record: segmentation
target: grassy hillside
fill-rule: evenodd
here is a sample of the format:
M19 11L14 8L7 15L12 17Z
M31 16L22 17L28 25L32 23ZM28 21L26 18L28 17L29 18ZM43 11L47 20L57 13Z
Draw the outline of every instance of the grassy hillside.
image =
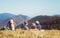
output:
M60 31L58 30L46 30L44 31L40 30L40 31L36 29L32 30L34 29L26 30L22 30L21 29L14 31L8 30L0 31L0 38L60 38Z

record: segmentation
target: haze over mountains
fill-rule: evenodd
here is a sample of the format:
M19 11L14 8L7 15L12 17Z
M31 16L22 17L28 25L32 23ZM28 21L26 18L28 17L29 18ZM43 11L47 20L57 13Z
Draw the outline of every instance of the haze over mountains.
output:
M10 18L12 18L16 16L21 16L25 21L28 17L29 16L21 15L16 15L8 13L1 13L0 16L0 23Z
M60 21L60 15L46 16L48 15L42 16L44 15L39 15L35 17L31 18L25 15L19 15L21 14L17 15L16 15L8 13L3 13L1 14L0 15L0 27L2 27L8 24L8 22L11 18L12 19L17 23L17 25L23 24L22 23L27 20L31 25L32 22L36 22L34 21L39 20L42 25L47 24L51 24L55 23L55 21L58 23L60 23L59 19Z

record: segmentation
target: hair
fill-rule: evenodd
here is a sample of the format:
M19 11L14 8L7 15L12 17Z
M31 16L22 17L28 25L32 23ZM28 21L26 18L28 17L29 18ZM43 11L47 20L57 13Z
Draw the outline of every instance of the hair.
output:
M39 21L36 21L35 24L38 25L39 23Z
M24 24L27 24L29 22L25 21L24 20Z
M38 23L34 23L37 25L38 25Z

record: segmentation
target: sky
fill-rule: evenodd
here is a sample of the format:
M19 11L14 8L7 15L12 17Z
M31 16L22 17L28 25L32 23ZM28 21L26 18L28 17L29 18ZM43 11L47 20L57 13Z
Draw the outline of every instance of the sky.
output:
M49 15L60 14L60 0L0 0L0 13L8 13L17 14L15 15L21 14L26 15L32 17L40 15Z

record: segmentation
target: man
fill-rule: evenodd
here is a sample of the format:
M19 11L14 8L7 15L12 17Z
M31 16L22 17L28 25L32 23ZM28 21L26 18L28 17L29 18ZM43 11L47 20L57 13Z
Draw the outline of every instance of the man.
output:
M32 29L36 29L37 27L35 23L32 23Z
M10 20L11 24L11 29L14 30L15 30L14 22L13 19Z
M42 27L39 22L40 21L36 21L37 29L41 30L42 28Z
M13 20L12 18L9 22L8 20L8 24L5 26L4 27L5 30L15 30L16 24L17 23L13 21Z
M27 30L29 30L28 23L27 21L24 21L23 25L21 25L21 28Z
M4 27L6 31L7 30L11 30L11 22L9 20L7 26Z
M23 24L21 24L17 26L16 25L16 29L20 29L29 30L28 23L27 21L24 21Z

